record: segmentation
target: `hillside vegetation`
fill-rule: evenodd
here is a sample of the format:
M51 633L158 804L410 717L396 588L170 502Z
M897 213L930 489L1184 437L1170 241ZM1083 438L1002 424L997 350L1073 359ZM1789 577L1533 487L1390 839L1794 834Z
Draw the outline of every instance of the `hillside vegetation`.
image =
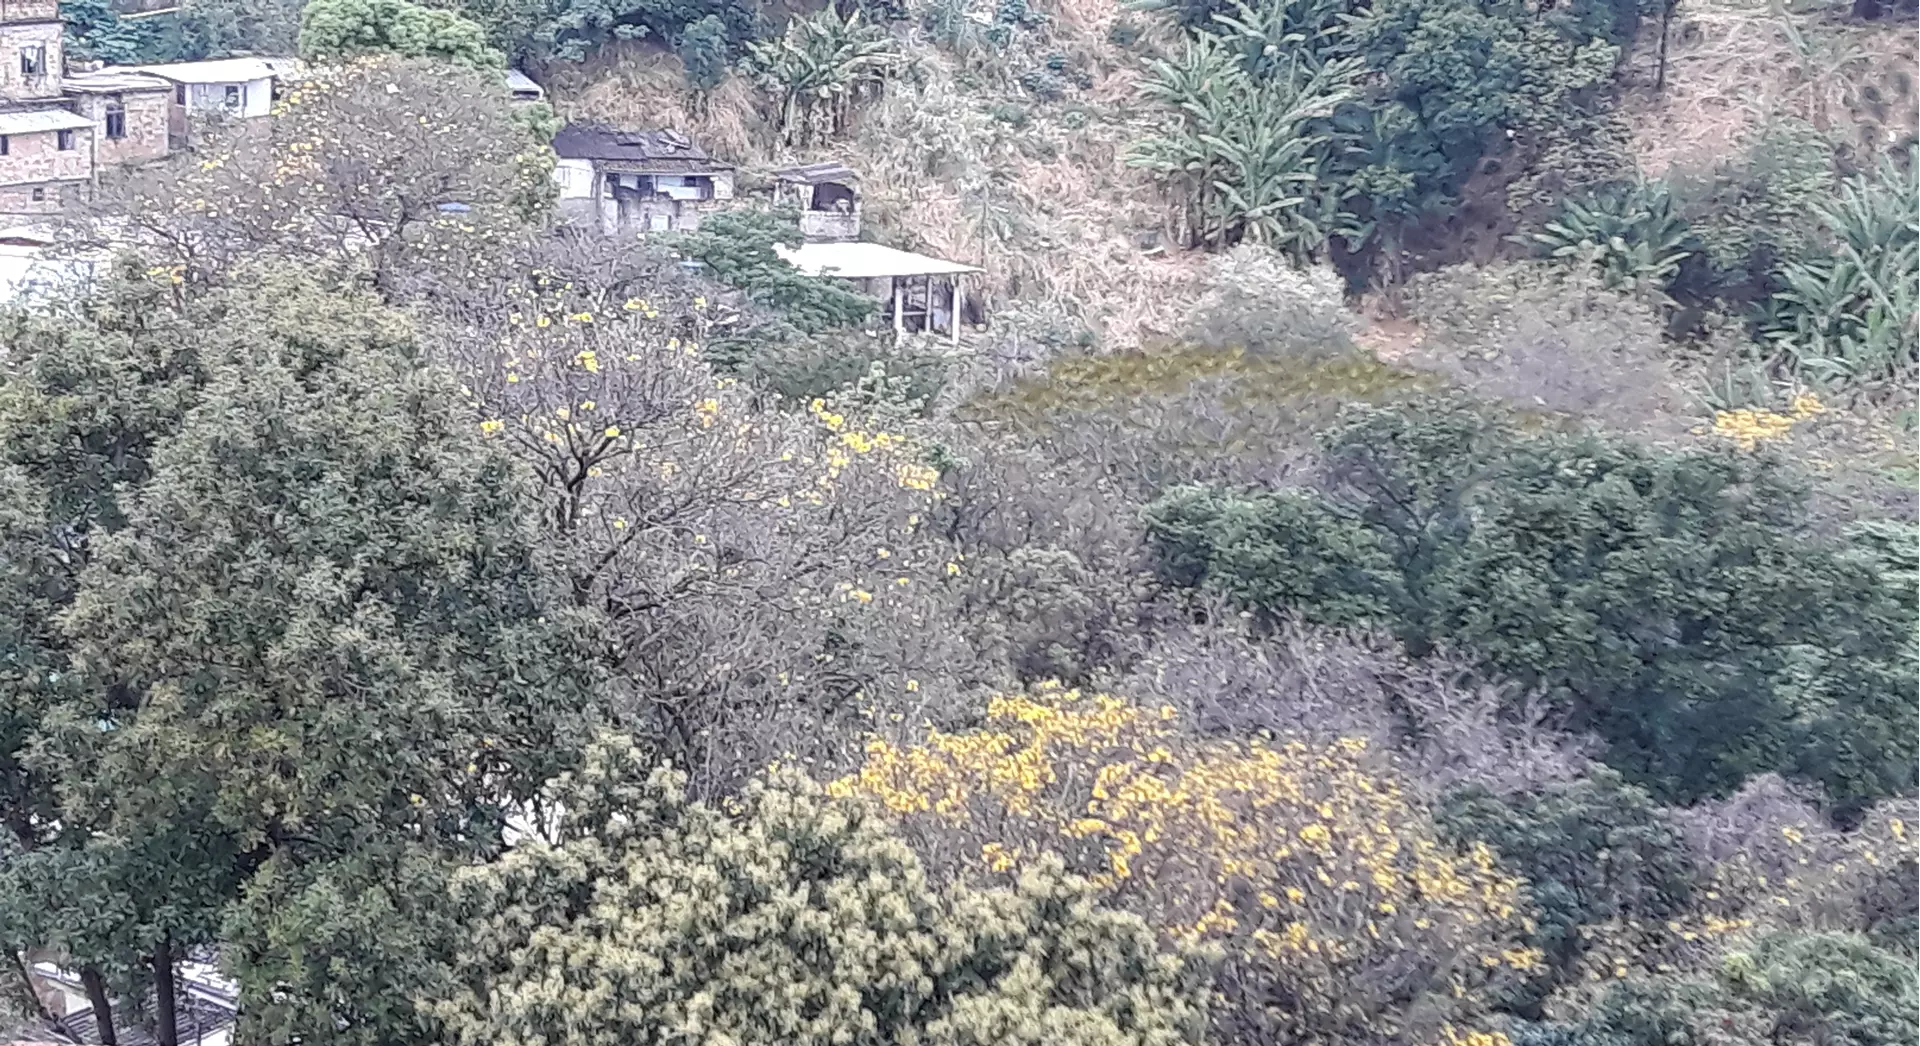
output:
M206 126L168 163L119 172L63 217L63 240L114 256L95 278L11 304L0 319L0 919L17 976L0 977L0 1016L44 1038L28 962L56 963L87 988L98 1041L137 1026L175 1046L176 964L204 957L235 981L239 1043L796 1046L1893 1046L1920 1040L1919 546L1913 442L1920 289L1911 8L1765 10L1714 0L1399 0L1031 4L880 0L792 10L721 0L312 0L278 33L312 65L266 120ZM798 220L757 193L776 164L829 158L859 169L870 236L983 265L988 323L947 341L876 333L878 302L781 262ZM566 118L682 129L740 168L741 203L673 236L600 236L557 215L551 137ZM502 68L540 75L553 105L509 103Z

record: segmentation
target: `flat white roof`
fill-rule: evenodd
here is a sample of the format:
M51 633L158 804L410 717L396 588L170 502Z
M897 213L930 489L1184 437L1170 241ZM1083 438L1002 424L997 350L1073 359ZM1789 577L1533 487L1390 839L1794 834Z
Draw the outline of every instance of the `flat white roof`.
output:
M517 69L509 69L505 75L506 85L511 92L532 92L537 93L544 97L545 93L543 88L524 73Z
M171 85L168 81L157 76L117 67L82 73L68 73L62 80L62 87L69 90L91 93L109 93L146 90L160 91L169 89Z
M0 113L0 135L15 135L63 130L92 129L92 121L66 110L52 109L5 113Z
M782 258L807 275L857 279L925 275L942 275L983 272L976 267L866 242L806 243L795 249L775 244L775 251Z
M134 71L152 74L178 83L203 84L242 83L279 76L290 70L291 61L249 57L127 67Z

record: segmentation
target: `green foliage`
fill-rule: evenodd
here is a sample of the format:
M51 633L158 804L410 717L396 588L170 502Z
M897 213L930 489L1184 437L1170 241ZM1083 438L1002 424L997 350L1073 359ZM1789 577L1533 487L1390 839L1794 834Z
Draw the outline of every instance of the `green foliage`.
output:
M311 0L302 11L298 50L301 58L314 62L336 61L360 54L390 52L404 57L441 59L483 70L505 69L505 56L487 45L483 28L453 11L416 4L408 0Z
M812 333L859 325L873 312L874 301L831 281L803 274L775 253L775 245L795 247L801 244L797 216L789 210L769 211L735 209L708 216L696 231L676 237L672 246L681 256L699 261L713 278L745 293L749 299L769 308L801 332Z
M1690 228L1674 211L1670 195L1665 185L1643 182L1629 189L1591 198L1584 202L1567 200L1560 216L1530 238L1548 257L1594 266L1608 288L1652 287L1663 290L1672 284L1683 262L1693 253Z
M178 61L254 54L282 55L294 52L304 0L183 0L174 24L163 31L161 49L171 53L167 56Z
M556 781L547 796L560 815L543 840L527 840L493 863L459 873L456 888L470 920L459 968L463 990L435 1008L461 1046L681 1041L794 1043L907 1042L980 1046L1063 1044L1155 1046L1200 1042L1210 965L1196 954L1157 952L1154 931L1140 919L1098 907L1089 884L1063 874L1058 859L1041 864L1010 889L935 888L884 819L854 801L830 799L796 773L779 772L722 809L687 801L681 774L653 770L630 744L609 739L591 751L583 769Z
M1800 486L1778 463L1731 450L1658 451L1590 436L1523 433L1463 402L1439 402L1413 409L1353 407L1325 437L1327 493L1219 496L1210 504L1178 491L1147 511L1149 538L1169 579L1219 591L1273 621L1288 617L1340 625L1366 615L1393 629L1417 656L1442 645L1468 653L1505 678L1542 691L1567 711L1571 728L1594 731L1609 743L1608 761L1659 796L1687 798L1728 791L1747 776L1772 769L1820 781L1845 802L1911 787L1914 599L1872 563L1812 535ZM1178 528L1163 521L1173 505L1183 506Z
M748 43L744 68L775 106L773 120L787 144L801 146L828 141L845 133L854 103L874 96L905 64L905 57L885 27L869 23L857 9L844 17L831 6L812 15L792 20L778 39Z
M1311 130L1315 121L1325 119L1354 94L1360 67L1356 60L1270 59L1269 52L1299 38L1265 22L1293 20L1297 14L1291 6L1257 12L1240 4L1240 20L1221 19L1222 31L1191 36L1176 59L1151 61L1142 93L1174 117L1167 131L1134 143L1127 162L1157 175L1182 202L1189 242L1196 246L1224 247L1245 241L1276 247L1301 260L1317 256L1328 235L1329 208L1320 205L1320 179L1332 147L1327 137Z
M719 16L710 14L689 25L681 35L677 47L690 86L701 92L711 91L724 81L728 73L730 52L728 26Z
M122 19L107 0L68 0L59 5L64 24L66 50L70 57L103 61L112 64L134 64L161 61L171 57L162 47L163 39L161 32L151 19Z
M1687 908L1697 880L1692 857L1679 830L1644 790L1628 785L1614 772L1603 768L1591 776L1552 785L1544 793L1497 796L1472 783L1446 797L1435 816L1444 836L1460 844L1478 840L1491 846L1507 866L1528 881L1537 925L1529 943L1543 952L1547 966L1533 986L1512 1004L1537 1016L1541 1000L1556 984L1566 982L1576 963L1592 945L1592 934L1606 925L1663 924Z
M1783 287L1775 294L1766 323L1766 337L1780 348L1782 368L1795 377L1853 389L1907 386L1920 367L1920 219L1915 216L1915 201L1920 198L1920 153L1910 150L1903 163L1885 157L1871 176L1857 176L1844 182L1838 198L1817 211L1828 233L1831 253L1789 261L1779 273Z
M1339 235L1357 261L1349 276L1364 284L1375 258L1386 261L1388 278L1397 283L1400 245L1410 227L1447 211L1463 181L1500 136L1551 139L1556 128L1589 120L1638 22L1638 8L1629 0L1538 7L1502 0L1389 0L1362 6L1335 0L1169 0L1138 5L1167 13L1186 30L1188 50L1174 60L1156 62L1144 87L1148 99L1164 106L1175 128L1138 146L1131 159L1166 178L1182 199L1196 244L1226 245L1248 235L1312 252L1330 235Z
M1746 142L1741 152L1705 174L1690 175L1683 171L1668 175L1680 213L1699 238L1701 251L1712 272L1713 286L1706 288L1743 301L1766 295L1775 270L1787 259L1802 257L1815 249L1820 233L1819 209L1831 200L1837 188L1832 144L1813 126L1792 119L1769 122Z
M411 907L378 904L367 883L419 897L448 863L491 853L509 813L575 752L598 699L591 618L568 608L532 518L523 476L504 454L476 441L455 381L421 361L406 320L366 299L283 274L261 273L254 288L174 303L164 269L157 278L127 274L97 297L33 320L14 320L0 406L7 476L24 493L8 542L32 558L28 630L42 685L5 691L12 750L59 798L59 834L4 870L54 923L30 941L127 970L163 943L176 950L213 940L223 920L261 931L227 956L246 989L240 1004L252 1034L374 1044L417 1026L409 1004L393 997L387 971L311 959L357 955L341 936L400 955L408 977L430 977L441 954Z
M580 61L598 48L613 41L649 38L669 42L679 41L689 28L711 16L722 21L730 44L736 45L753 37L758 17L753 6L737 0L460 0L460 11L486 28L493 45L517 61Z
M1731 951L1711 977L1672 977L1630 980L1611 990L1575 1032L1586 1041L1612 1042L1625 1046L1704 1046L1726 1042L1766 1042L1791 1046L1886 1046L1913 1041L1920 1032L1920 1000L1912 961L1878 948L1855 934L1775 932L1761 937L1750 949Z

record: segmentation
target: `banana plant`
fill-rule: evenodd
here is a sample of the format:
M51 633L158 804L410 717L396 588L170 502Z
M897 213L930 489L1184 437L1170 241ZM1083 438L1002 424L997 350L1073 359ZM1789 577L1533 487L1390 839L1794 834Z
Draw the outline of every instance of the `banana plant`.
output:
M858 8L843 19L831 5L810 17L793 19L782 38L748 44L746 67L758 85L776 102L781 133L788 145L805 145L843 133L853 103L878 91L905 63L905 57L885 28L865 23Z

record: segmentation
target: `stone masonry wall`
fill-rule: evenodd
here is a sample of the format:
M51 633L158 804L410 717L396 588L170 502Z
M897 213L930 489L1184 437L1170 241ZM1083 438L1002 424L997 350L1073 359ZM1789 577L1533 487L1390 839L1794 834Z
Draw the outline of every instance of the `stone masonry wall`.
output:
M63 67L62 42L62 25L57 22L0 25L0 98L9 101L27 101L58 98L62 93L61 78ZM23 76L21 69L20 50L31 46L43 48L45 63L42 74L31 78Z
M0 185L30 184L59 180L88 180L92 174L90 130L75 130L74 135L74 149L62 151L57 148L57 132L50 131L8 136L8 154L0 157Z
M78 111L94 122L95 158L98 168L137 163L164 158L169 153L169 111L171 107L171 93L166 91L145 91L111 95L88 94L77 97ZM118 100L125 108L125 137L116 140L106 136L106 118L109 104Z

